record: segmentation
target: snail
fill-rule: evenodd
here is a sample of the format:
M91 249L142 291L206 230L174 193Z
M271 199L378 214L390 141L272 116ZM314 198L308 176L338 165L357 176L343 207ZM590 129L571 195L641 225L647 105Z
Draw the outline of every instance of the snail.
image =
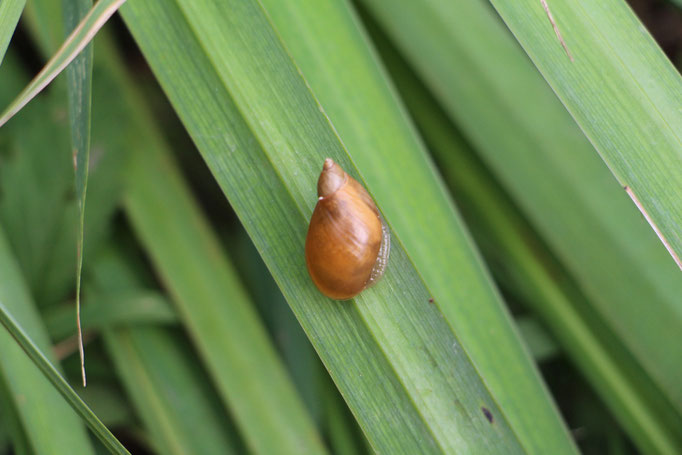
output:
M331 159L326 158L317 184L318 200L312 215L306 239L305 250L306 265L313 282L324 295L336 300L350 299L365 289L376 284L383 274L387 264L390 247L390 236L389 231L370 195L362 186Z

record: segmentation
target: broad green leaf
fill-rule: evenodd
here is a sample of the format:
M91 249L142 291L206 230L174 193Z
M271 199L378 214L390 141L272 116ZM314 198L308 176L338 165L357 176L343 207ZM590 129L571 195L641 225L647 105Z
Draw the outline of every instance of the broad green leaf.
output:
M133 226L172 296L180 317L187 328L225 405L229 408L249 448L260 453L325 453L319 437L252 306L207 222L198 209L169 154L168 148L145 108L139 101L142 97L122 71L111 48L107 46L102 54L107 56L100 66L116 78L118 86L115 97L125 108L127 121L112 126L115 131L121 131L128 140L121 144L121 151L132 149L145 152L132 154L128 170L124 206Z
M520 344L507 314L468 242L467 234L424 149L385 78L347 1L318 2L314 0L297 0L293 1L261 0L271 19L357 167L400 239L448 323L470 357L525 448L556 453L570 449L570 442L532 364ZM501 366L512 364L516 367L500 372ZM457 279L453 280L453 270L457 270Z
M682 78L624 0L608 0L596 2L585 0L572 2L550 1L548 5L569 49L575 57L573 62L566 58L548 21L547 15L537 0L525 0L514 2L491 0L500 15L558 96L657 234L682 271L682 139Z
M82 324L83 330L100 330L124 325L133 326L141 324L150 325L177 324L178 319L165 297L157 292L149 291L138 291L134 292L129 290L116 293L110 293L90 302L82 308ZM46 327L52 339L60 340L74 334L76 328L73 318L73 304L69 303L65 305L53 306L44 311L43 316Z
M182 1L130 2L121 12L160 82L246 228L287 299L376 451L390 453L427 453L483 451L489 453L516 453L524 450L502 413L436 305L429 304L430 294L405 253L398 237L394 236L389 269L381 282L349 302L332 302L322 296L309 279L302 254L308 219L315 203L315 184L324 157L331 156L356 177L360 178L335 133L277 37L259 5L248 1L216 2ZM474 280L464 285L472 299L496 298L478 263L473 268L468 259L476 257L466 244L459 264L462 274ZM198 237L184 236L171 244L185 243L193 249ZM492 423L485 417L488 410L494 418Z
M70 124L72 152L75 180L76 197L79 209L78 224L76 286L76 319L78 330L78 342L83 386L86 386L86 377L80 314L81 310L80 298L81 290L81 281L83 258L85 206L89 166L90 146L92 72L92 59L93 55L92 44L90 44L76 56L66 69L69 119ZM88 13L92 6L92 0L64 0L63 5L63 12L64 28L70 33L78 27L79 23Z
M224 424L227 419L216 406L196 368L188 356L191 352L181 349L174 333L159 327L139 325L105 330L103 336L108 351L112 357L118 373L150 434L152 442L158 453L179 455L191 453L210 454L230 454L235 453ZM134 272L124 261L123 257L112 250L99 258L94 266L94 283L88 293L88 301L104 299L111 305L125 305L125 299L119 299L117 303L111 302L108 293L121 294L122 289L128 288L128 294L141 293Z
M5 327L0 332L0 373L13 402L32 450L38 453L71 455L75 453L87 455L94 453L85 430L77 416L59 394L63 395L71 404L80 402L80 411L87 409L41 351L49 353L51 346L37 311L33 303L1 229L0 230L0 321ZM98 436L109 432L96 419L91 413L87 421ZM27 331L40 348L28 338Z
M465 144L436 102L393 50L378 36L379 48L405 101L436 158L460 207L497 278L508 293L516 295L529 307L542 317L562 346L611 409L613 414L645 452L660 453L674 453L682 448L682 440L675 429L682 426L682 420L669 411L669 406L655 390L649 379L592 309L571 278L557 262L514 207L504 192Z
M126 0L100 0L83 19L76 29L72 32L57 52L40 72L6 109L0 116L0 127L4 124L43 89L65 68L70 64L94 37L97 32Z
M2 63L5 52L13 35L25 4L25 0L4 0L0 2L0 63Z
M381 0L362 1L411 63L450 116L537 230L589 300L593 309L654 382L656 391L666 395L668 407L682 415L682 364L677 353L670 346L670 340L679 339L682 328L682 282L677 267L609 171L486 2L478 1L456 3L427 1L419 5L406 1L398 7ZM647 311L642 311L642 302L646 302Z

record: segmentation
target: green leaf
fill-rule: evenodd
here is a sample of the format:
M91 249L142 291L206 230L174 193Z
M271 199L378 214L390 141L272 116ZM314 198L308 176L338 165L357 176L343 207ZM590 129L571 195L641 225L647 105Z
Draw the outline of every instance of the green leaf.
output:
M92 80L92 65L93 51L91 43L75 57L66 69L67 80L68 106L70 125L73 162L75 177L76 198L78 202L79 212L77 251L76 286L76 319L78 330L78 345L81 363L82 386L86 386L86 379L80 314L81 310L80 298L83 257L85 206L89 166ZM64 29L72 33L92 7L92 0L65 0L63 10Z
M455 3L428 1L418 6L411 2L402 3L398 9L378 0L364 0L366 6L415 68L426 84L498 179L576 282L591 304L592 308L655 384L656 393L665 394L669 408L682 415L682 364L670 344L682 331L682 281L676 266L609 171L486 2L480 1ZM563 59L570 61L561 47L551 35ZM647 311L642 312L642 302L647 302Z
M148 1L128 4L121 12L160 82L246 228L376 451L391 453L433 453L474 450L509 453L524 451L501 411L487 389L436 305L429 304L430 295L406 254L398 237L392 248L390 266L382 281L350 302L331 302L316 291L307 274L302 255L306 226L316 200L314 189L323 159L328 155L339 161L347 172L359 176L323 113L278 40L260 6L251 2ZM461 291L484 305L489 298L497 305L496 296L481 268L468 244L458 246L448 253L458 257L458 272L464 276ZM570 453L572 449L551 407L541 420L561 436L550 443ZM527 399L544 399L538 382ZM196 237L184 236L171 244L196 243ZM486 419L484 408L493 413L493 424ZM435 210L435 217L448 217Z
M469 149L435 101L386 41L378 34L376 41L403 97L431 149L434 153L473 233L498 280L509 294L515 295L531 309L541 316L562 346L611 409L613 414L645 452L673 453L682 447L676 428L682 427L682 420L669 410L670 406L661 396L638 364L590 306L572 279L550 253L514 207L508 197ZM529 332L527 324L519 326L526 336L537 332Z
M57 454L90 454L94 453L84 428L74 413L59 395L60 392L81 416L87 416L86 421L97 435L105 436L109 441L113 438L67 384L41 351L50 352L50 343L15 262L11 255L2 230L0 230L0 322L7 330L0 330L0 374L11 396L29 442L36 453ZM40 348L33 343L24 330L29 332ZM36 364L44 376L36 369Z
M0 4L0 63L2 63L5 53L25 5L25 0L3 0Z
M158 327L140 325L104 330L104 341L125 387L150 433L151 439L158 453L178 455L191 453L212 454L236 454L223 423L227 420L218 408L197 370L197 366L191 362L190 352L181 349L178 341L172 332ZM89 293L89 300L108 299L109 289L115 286L118 295L121 288L128 288L128 294L140 293L141 289L136 284L135 274L119 255L111 251L99 258L94 267L95 283ZM118 305L126 306L125 299L118 299Z
M547 81L561 100L662 241L678 265L682 269L682 177L679 166L682 161L682 78L626 3L621 0L560 2L548 0L548 6L575 60L569 61L557 43L557 38L541 5L535 0L512 2L490 0Z
M100 0L90 11L75 30L71 34L57 52L40 72L6 109L0 116L0 127L18 112L43 89L65 68L70 64L94 37L97 32L126 0Z

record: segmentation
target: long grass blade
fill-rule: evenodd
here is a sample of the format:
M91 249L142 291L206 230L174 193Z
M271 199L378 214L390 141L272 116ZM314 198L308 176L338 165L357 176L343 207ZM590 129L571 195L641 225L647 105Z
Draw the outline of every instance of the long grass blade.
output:
M10 41L13 35L25 4L25 0L5 0L0 3L0 64L1 64Z
M525 451L445 320L436 305L429 304L430 295L399 242L391 250L391 265L381 282L349 303L334 303L320 295L308 278L302 253L307 222L315 202L314 187L323 159L330 155L357 178L358 173L296 68L282 46L257 2L193 2L185 1L130 2L121 12L158 78L226 194L335 381L377 451L389 453L436 453L475 450L506 453ZM476 296L494 295L484 277L471 271L471 264L463 260L459 267L474 277L468 288ZM186 77L173 77L180 70Z
M100 0L90 11L71 34L57 52L40 72L6 109L0 116L0 127L4 124L18 112L72 62L94 37L97 32L126 0Z
M678 353L670 349L670 340L678 340L682 331L682 284L677 267L592 147L485 1L403 3L398 7L382 0L363 0L364 4L406 57L505 189L576 281L598 314L665 396L670 408L682 416L682 367ZM570 62L558 43L554 40L562 59ZM569 30L561 29L570 46ZM550 29L552 40L556 39L545 16L545 25ZM642 302L647 302L647 312L642 312Z
M682 78L626 3L621 0L611 0L596 2L581 0L573 2L551 1L547 3L560 27L564 30L564 37L576 60L572 62L557 50L556 39L547 25L546 13L536 0L512 2L490 0L498 12L604 160L637 207L647 220L682 271L682 183L682 113L679 108L682 103Z
M93 49L90 43L71 63L66 69L68 102L76 195L79 210L78 225L76 283L76 317L78 336L78 346L81 365L81 372L83 387L87 385L81 323L81 281L83 258L83 248L85 213L85 205L88 176L90 149L92 63ZM67 31L75 30L92 7L92 0L74 0L64 3L63 13L64 27Z
M22 417L25 430L36 453L90 454L94 452L83 427L76 416L57 393L61 394L92 430L115 453L128 453L124 449L70 387L51 363L29 337L12 315L13 312L22 320L21 324L29 330L43 349L49 349L50 344L46 334L42 329L38 314L29 297L15 263L9 255L9 248L0 230L0 322L5 328L0 335L1 357L0 368L11 392L16 398L20 398L18 412ZM45 378L37 372L36 365ZM44 425L49 420L53 425Z

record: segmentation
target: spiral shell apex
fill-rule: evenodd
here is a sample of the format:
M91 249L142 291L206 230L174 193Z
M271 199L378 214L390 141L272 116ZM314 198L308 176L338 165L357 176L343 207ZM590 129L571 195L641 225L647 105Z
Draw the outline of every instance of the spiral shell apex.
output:
M305 254L308 271L317 288L325 295L336 300L350 299L365 289L373 285L381 278L387 265L390 248L390 234L374 202L366 190L331 159L326 158L317 184L318 201L312 215L306 239Z

